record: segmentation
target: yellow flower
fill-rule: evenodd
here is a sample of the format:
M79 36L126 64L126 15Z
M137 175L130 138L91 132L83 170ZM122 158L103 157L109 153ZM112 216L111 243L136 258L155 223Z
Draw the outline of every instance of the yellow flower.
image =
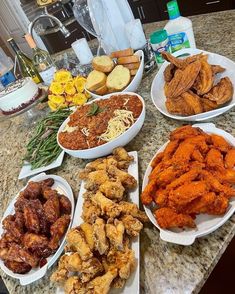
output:
M69 102L73 102L73 98L74 96L67 95L65 98L66 101Z
M60 95L64 93L64 86L58 82L52 82L50 86L49 91L53 94Z
M71 81L67 83L64 88L66 94L70 95L74 95L76 92L76 88L74 86L73 82Z
M82 93L84 91L85 87L86 79L83 77L79 76L74 79L74 84L77 90L77 92Z
M71 80L72 80L72 76L70 72L67 70L63 69L58 71L54 74L54 81L61 83L65 83L64 84Z
M51 111L56 111L57 109L57 105L53 103L53 102L49 100L48 103L49 108L50 106Z
M75 95L74 95L73 99L73 103L76 105L82 105L86 103L87 102L87 98L86 98L85 94L79 93Z
M54 104L59 105L65 102L65 98L63 96L57 95L48 95L49 102L50 101L54 103Z

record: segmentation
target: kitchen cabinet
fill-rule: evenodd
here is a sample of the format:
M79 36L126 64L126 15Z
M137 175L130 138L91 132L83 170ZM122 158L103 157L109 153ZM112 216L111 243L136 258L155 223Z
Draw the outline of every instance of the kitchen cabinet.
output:
M219 11L232 9L235 8L235 1L233 0L181 0L177 0L178 3L180 11L183 16L187 16L201 14ZM158 4L160 11L161 16L163 20L168 19L167 6L167 2L170 2L167 0L154 0L158 2Z
M153 22L160 20L161 20L160 10L157 2L159 1L155 0L129 0L129 3L132 9L133 13L135 17L136 18L140 19L142 23L146 23Z
M166 4L171 0L128 0L129 3L132 9L133 13L135 17L140 19L142 23L148 23L168 19L167 7ZM188 16L193 15L213 12L218 11L233 9L235 8L235 0L178 0L180 11L183 16Z

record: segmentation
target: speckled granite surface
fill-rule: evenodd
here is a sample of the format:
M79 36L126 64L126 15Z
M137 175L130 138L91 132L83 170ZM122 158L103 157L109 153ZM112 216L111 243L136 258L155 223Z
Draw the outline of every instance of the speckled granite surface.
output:
M179 294L198 293L235 233L235 217L233 216L227 223L215 232L203 238L198 239L192 246L186 247L170 244L160 240L158 230L151 225L146 226L141 235L141 272L140 276L141 294ZM0 123L0 134L1 138L0 147L0 215L2 215L8 204L16 193L26 182L17 180L20 169L21 159L24 153L24 146L31 129L22 117L13 118L11 122ZM157 111L151 102L150 91L151 83L155 73L153 73L144 79L138 93L144 97L147 109L146 118L143 128L136 138L128 146L128 150L137 150L139 155L139 169L141 182L148 163L159 147L166 141L170 131L179 126L180 122L166 118ZM197 45L200 48L227 56L235 61L235 32L234 28L235 18L235 11L227 11L208 15L192 17ZM49 280L50 269L47 276L30 286L22 287L17 281L10 278L1 272L2 277L10 293L32 293L36 294L49 293L55 293L55 289ZM86 161L66 156L62 166L50 172L64 177L70 183L76 197L79 189L78 172L85 165ZM235 136L235 109L213 120L214 123ZM164 22L145 26L147 33L163 26Z

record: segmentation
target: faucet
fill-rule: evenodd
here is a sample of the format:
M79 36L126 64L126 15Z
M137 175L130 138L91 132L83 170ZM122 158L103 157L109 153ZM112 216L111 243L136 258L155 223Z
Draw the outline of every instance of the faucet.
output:
M33 28L36 22L40 19L44 18L48 18L52 20L57 23L61 32L64 36L65 38L69 37L71 33L70 32L63 24L59 19L52 15L48 13L47 8L46 6L44 9L45 13L38 16L31 22L29 24L28 29L29 35L30 33L33 38Z

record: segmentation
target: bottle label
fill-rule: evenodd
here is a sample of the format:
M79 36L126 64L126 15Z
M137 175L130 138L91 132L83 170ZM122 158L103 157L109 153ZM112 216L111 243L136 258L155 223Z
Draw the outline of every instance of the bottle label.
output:
M46 85L50 85L53 80L54 75L56 71L57 70L55 66L53 66L48 69L40 72L40 76L41 76L45 84Z
M160 43L155 44L151 44L153 50L155 54L155 58L157 63L159 64L164 62L165 61L162 56L161 53L164 51L170 52L170 46L169 41L167 38L166 40Z
M33 75L35 76L31 76L31 77L36 84L42 83L41 82L41 81L37 75Z
M181 33L173 34L168 36L170 42L171 48L172 53L173 53L181 49L186 48L190 48L190 44L186 33L182 32Z

